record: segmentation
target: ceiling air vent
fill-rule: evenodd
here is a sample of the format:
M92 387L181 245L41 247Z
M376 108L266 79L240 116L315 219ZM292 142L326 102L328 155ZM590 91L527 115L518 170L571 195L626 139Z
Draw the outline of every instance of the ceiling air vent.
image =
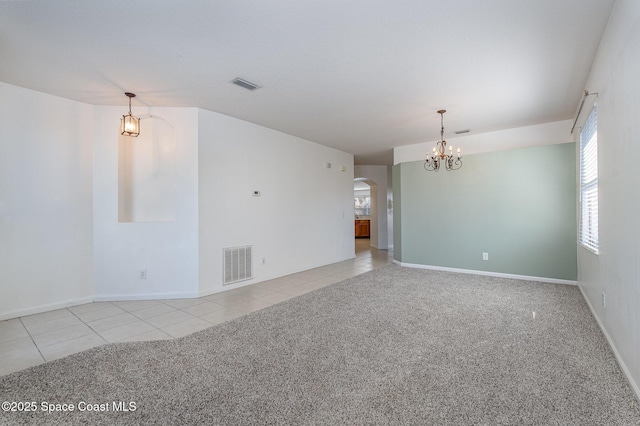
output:
M252 91L261 87L261 86L241 78L237 77L230 82L244 88Z
M466 130L461 130L453 132L456 134L460 134L469 133L470 131L470 129L464 129Z

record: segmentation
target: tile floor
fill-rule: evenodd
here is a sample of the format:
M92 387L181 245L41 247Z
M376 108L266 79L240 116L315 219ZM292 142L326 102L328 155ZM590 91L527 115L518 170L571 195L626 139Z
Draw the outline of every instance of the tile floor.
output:
M357 258L200 298L188 299L100 302L86 304L8 320L0 321L0 375L6 374L82 351L100 345L113 342L140 341L177 338L232 319L388 264L392 259L392 252L369 247L369 239L356 239L356 257Z

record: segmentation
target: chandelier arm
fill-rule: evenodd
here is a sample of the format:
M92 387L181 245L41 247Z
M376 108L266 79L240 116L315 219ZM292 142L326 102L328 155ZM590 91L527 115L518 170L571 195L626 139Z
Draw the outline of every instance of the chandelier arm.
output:
M428 156L423 166L426 171L438 171L440 167L440 162L438 158L439 157L428 158Z
M456 159L454 160L453 156L450 160L450 168L449 166L448 170L457 170L461 168L462 166L462 162L460 159Z

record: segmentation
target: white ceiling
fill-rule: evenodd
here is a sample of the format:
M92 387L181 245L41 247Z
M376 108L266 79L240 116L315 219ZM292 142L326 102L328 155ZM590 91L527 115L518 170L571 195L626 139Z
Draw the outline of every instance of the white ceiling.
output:
M234 0L121 0L49 1L0 1L0 81L88 103L127 106L126 90L137 94L134 105L196 107L216 111L355 154L357 164L392 164L392 147L438 140L440 128L438 109L445 108L445 136L466 128L479 133L573 118L601 36L614 0ZM238 75L263 87L251 92L228 83Z

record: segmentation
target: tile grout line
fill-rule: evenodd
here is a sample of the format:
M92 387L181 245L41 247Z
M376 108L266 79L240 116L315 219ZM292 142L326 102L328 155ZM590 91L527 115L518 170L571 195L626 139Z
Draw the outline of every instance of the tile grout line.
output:
M98 337L104 341L106 345L107 344L109 343L90 325L81 318L79 317L72 311L67 308L67 310L85 325ZM117 306L112 303L113 302L107 302L112 306ZM96 302L92 302L90 303L94 303ZM104 317L107 318L109 317ZM70 340L72 339L67 339Z
M155 330L167 335L173 340L175 338L152 324L146 321L145 319L141 318L133 312L125 309L121 308L134 317L138 320L150 326ZM144 332L136 335L135 336L131 336L124 339L121 339L113 343L121 342L123 340L142 335L149 332ZM159 300L158 302L165 306L175 309L177 309ZM152 318L165 314L159 314L154 316L149 317L147 318ZM143 308L138 310L144 310Z
M170 326L188 321L194 318L197 318L209 323L213 326L215 324L193 315L188 312L184 311L180 308L174 307L166 303L159 299L158 302L165 306L169 307L177 311L179 311L191 316L193 318L190 318L167 325L167 327ZM160 328L153 325L146 321L146 320L139 317L132 312L128 312L143 322L154 328L155 330L160 332L169 336L172 341L176 338ZM152 318L170 313L171 312L166 313L153 316L147 318ZM136 335L137 336L148 333L146 332ZM135 337L134 335L130 337Z
M105 343L102 344L107 344L106 340L95 330L87 323L84 320L79 317L72 311L67 308L66 308L70 313L85 325L99 338ZM73 338L69 339L63 340L55 344L64 342L75 339ZM95 302L90 302L93 303ZM79 336L82 337L84 336Z
M40 348L35 341L31 333L25 325L22 319L24 317L19 317L20 322L23 327L27 333L33 344L36 348L41 357L43 363L47 362L47 361L40 349Z

